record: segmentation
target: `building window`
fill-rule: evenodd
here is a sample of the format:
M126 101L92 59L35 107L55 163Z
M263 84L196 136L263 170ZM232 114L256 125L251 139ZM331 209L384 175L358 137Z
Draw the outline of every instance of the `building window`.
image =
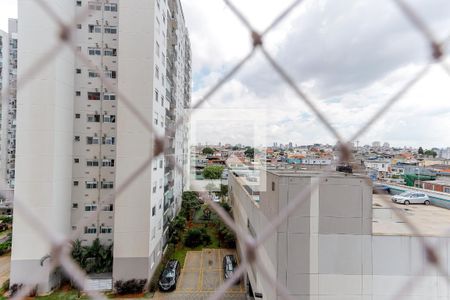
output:
M89 9L93 10L97 10L99 11L103 8L102 7L100 3L93 2L89 2L88 7L89 5Z
M79 0L77 1L76 2L76 6L81 7L82 6L82 2L83 1Z
M96 122L96 123L100 122L100 115L98 115L88 114L87 117L87 122Z
M158 80L159 78L159 70L158 66L155 66L155 76Z
M97 137L87 137L87 144L90 145L94 145L99 144L99 138Z
M99 165L99 161L97 160L87 160L86 163L87 167L98 167Z
M117 72L115 71L110 70L106 70L105 73L105 77L109 78L113 78L113 79L117 78Z
M81 116L78 112L76 115L75 113L75 118L78 119L80 119Z
M81 91L77 91L75 92L76 96L81 96Z
M152 209L152 216L155 216L156 214L156 206L153 206Z
M103 167L114 167L115 164L115 160L113 159L103 159L102 164Z
M91 227L85 227L84 233L87 234L96 234L96 229L94 225Z
M275 182L272 182L272 191L275 191Z
M156 112L155 115L154 121L155 125L158 125L158 115Z
M95 181L86 181L85 184L86 184L86 188L89 189L96 189L97 187L97 182Z
M88 53L89 55L100 56L101 54L101 49L99 48L89 47L88 49Z
M76 69L76 74L81 74L81 69L79 68Z
M85 211L96 211L97 209L97 205L95 204L85 204Z
M88 77L91 78L96 78L100 77L98 72L94 70L89 70L88 73Z
M88 97L88 100L100 100L101 95L100 92L89 92L87 93Z
M106 5L105 3L104 10L106 11L117 12L117 4L113 3L107 3Z
M117 34L117 27L115 26L105 26L105 29L104 30L106 34Z
M163 162L162 158L159 162L159 167L162 168L163 168Z
M111 227L107 227L101 226L100 229L100 233L103 234L110 234L112 233L112 229Z
M77 181L73 181L73 185L75 186L78 186L79 184L79 182Z
M159 94L158 90L155 89L155 101L158 102L159 98Z
M101 188L104 189L113 189L114 185L114 183L112 182L103 181L101 185Z
M74 158L74 163L79 163L79 158Z
M152 232L152 236L151 238L152 240L155 239L156 233L156 229L157 228L153 227ZM154 264L154 252L152 255L152 268Z
M114 48L106 48L108 49L104 49L104 55L107 56L117 56L117 50Z
M106 123L115 123L115 115L103 115L103 122Z
M104 137L102 142L104 143L102 144L109 145L115 145L115 137Z
M113 204L108 204L110 205L104 205L103 207L103 211L113 211Z
M72 203L72 207L73 209L77 209L78 207L78 203Z
M80 141L80 136L75 136L74 139L77 143L78 142Z
M160 55L160 46L158 42L156 42L156 56L159 57Z
M88 32L91 33L101 33L102 29L101 30L101 25L88 25Z
M106 100L116 100L116 95L114 94L108 93L110 94L106 93L105 92L103 99Z

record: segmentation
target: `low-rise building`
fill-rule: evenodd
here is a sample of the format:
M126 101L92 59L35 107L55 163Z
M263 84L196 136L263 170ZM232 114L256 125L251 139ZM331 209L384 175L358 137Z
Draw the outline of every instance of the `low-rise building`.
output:
M259 268L263 266L271 274L287 289L292 299L392 299L407 282L421 282L400 295L405 299L448 299L447 278L436 271L422 272L416 279L417 273L427 265L426 253L420 243L423 238L409 231L407 226L397 218L391 208L380 203L373 206L372 187L364 175L336 173L324 177L318 172L266 171L266 178L258 189L257 202L249 189L254 188L239 176L230 173L229 182L229 192L234 218L238 225L253 237L259 236L270 223L286 206L298 200L298 195L306 191L305 199L258 249L257 262L248 267L244 278L252 295L264 299L283 299L278 289L265 278ZM428 216L435 215L436 221L429 217L425 225L426 236L431 236L435 244L448 245L450 239L445 232L445 219L450 217L450 212L445 209L426 206L426 210L439 210L429 212ZM449 254L447 250L439 252L441 261L448 261ZM244 250L242 245L238 242L238 250L242 256ZM414 212L420 220L426 215ZM444 267L447 273L450 268L447 264Z

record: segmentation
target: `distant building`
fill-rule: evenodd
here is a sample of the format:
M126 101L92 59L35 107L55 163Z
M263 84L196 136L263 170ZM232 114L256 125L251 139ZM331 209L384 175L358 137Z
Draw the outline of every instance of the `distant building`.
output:
M441 179L436 179L438 180L428 181L422 181L421 184L422 188L429 190L440 192L449 193L450 195L450 179L445 179L447 180Z
M378 141L376 141L372 143L372 147L375 148L380 148L381 147L381 143Z
M16 146L16 122L17 100L17 92L16 88L17 76L17 67L18 63L17 59L18 49L18 19L9 19L8 33L4 32L0 30L0 88L1 110L1 125L0 146L0 175L8 184L12 190L15 186L15 168ZM5 98L1 99L3 92L9 90Z

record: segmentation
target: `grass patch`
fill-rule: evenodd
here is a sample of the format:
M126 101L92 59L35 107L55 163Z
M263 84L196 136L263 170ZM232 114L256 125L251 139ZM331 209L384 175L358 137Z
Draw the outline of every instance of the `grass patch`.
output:
M0 239L4 238L5 237L9 234L12 233L12 229L11 228L4 231L0 232Z
M68 291L57 291L49 295L45 296L40 296L35 298L35 299L48 300L65 300L85 299L89 299L87 296L83 295L80 297L78 297L79 295L78 291L72 290Z
M218 238L217 228L211 223L206 228L208 234L211 238L211 243L205 246L203 245L197 247L191 248L184 246L183 242L180 242L176 247L174 254L169 258L178 260L181 264L181 266L184 266L185 259L188 251L200 251L205 248L209 249L213 249L220 248L220 242ZM193 223L190 228L203 228L206 226L203 224L197 224Z

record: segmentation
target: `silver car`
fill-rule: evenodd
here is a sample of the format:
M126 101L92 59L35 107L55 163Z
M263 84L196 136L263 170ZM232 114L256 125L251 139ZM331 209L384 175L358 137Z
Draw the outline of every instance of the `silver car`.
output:
M401 203L406 205L413 204L422 204L429 205L430 201L428 195L425 194L420 192L405 192L398 195L396 195L392 197L392 201L396 203Z

